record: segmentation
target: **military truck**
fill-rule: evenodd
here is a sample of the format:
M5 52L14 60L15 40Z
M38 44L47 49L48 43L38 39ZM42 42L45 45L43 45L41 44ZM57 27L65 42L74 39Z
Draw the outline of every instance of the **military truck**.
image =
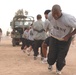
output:
M12 18L14 19L10 22L10 25L12 29L11 35L12 41L12 46L15 46L20 44L22 36L23 33L25 28L26 28L32 24L33 24L34 20L34 17L33 16L21 15L16 15Z

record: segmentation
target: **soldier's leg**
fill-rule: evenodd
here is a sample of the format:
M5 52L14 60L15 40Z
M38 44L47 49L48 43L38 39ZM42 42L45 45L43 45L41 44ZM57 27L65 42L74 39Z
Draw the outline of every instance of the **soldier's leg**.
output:
M59 42L58 46L59 44L59 51L57 57L57 61L56 66L59 71L61 71L63 67L64 67L66 63L65 62L65 58L68 52L71 42L71 37L68 41L64 42Z
M47 57L47 47L49 47L49 41L50 37L46 38L42 44L42 51L45 58Z
M39 49L38 44L38 40L34 40L34 45L33 49L34 53L34 56L36 56L40 53L38 53L38 47Z
M49 49L48 56L48 60L47 60L49 65L53 65L56 61L57 57L57 53L58 49L57 40L52 37L51 37L49 41Z
M47 56L47 45L44 41L42 44L42 52L44 57L46 58Z

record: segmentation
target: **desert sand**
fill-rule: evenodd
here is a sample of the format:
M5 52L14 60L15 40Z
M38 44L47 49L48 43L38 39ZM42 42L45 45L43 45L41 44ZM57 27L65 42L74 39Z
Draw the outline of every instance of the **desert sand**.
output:
M30 56L28 56L25 52L24 54L20 48L22 46L19 46L13 47L11 43L11 38L9 37L3 37L0 43L0 75L56 75L55 70L56 72L56 68L54 64L53 69L53 71L52 72L48 70L48 64L44 64L41 62L41 58L40 57L36 60L33 59L33 53L32 51ZM74 44L70 46L70 48L68 54L66 58L66 65L63 69L62 71L62 75L76 75L76 42L74 42Z

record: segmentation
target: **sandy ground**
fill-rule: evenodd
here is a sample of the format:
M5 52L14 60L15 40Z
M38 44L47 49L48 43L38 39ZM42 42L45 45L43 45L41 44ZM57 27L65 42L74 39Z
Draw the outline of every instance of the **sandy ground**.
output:
M53 71L51 72L46 68L48 68L48 64L45 64L41 63L41 61L39 57L37 60L34 60L33 57L33 53L32 51L30 56L29 56L25 53L24 53L20 50L20 46L13 47L11 43L11 38L7 37L5 39L4 37L0 43L0 75L56 75L55 70L56 72L56 68L54 64L53 69ZM70 49L66 58L67 62L66 60L66 65L63 69L62 71L62 75L76 75L76 41L73 46L71 45Z

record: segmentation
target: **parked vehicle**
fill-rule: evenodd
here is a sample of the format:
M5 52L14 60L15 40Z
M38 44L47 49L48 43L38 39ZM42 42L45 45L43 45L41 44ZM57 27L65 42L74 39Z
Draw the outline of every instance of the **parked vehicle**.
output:
M12 45L15 46L20 44L22 36L24 29L32 24L33 24L34 20L34 17L32 16L19 15L15 15L13 18L13 19L10 23L10 25L12 29L11 35L12 41Z

